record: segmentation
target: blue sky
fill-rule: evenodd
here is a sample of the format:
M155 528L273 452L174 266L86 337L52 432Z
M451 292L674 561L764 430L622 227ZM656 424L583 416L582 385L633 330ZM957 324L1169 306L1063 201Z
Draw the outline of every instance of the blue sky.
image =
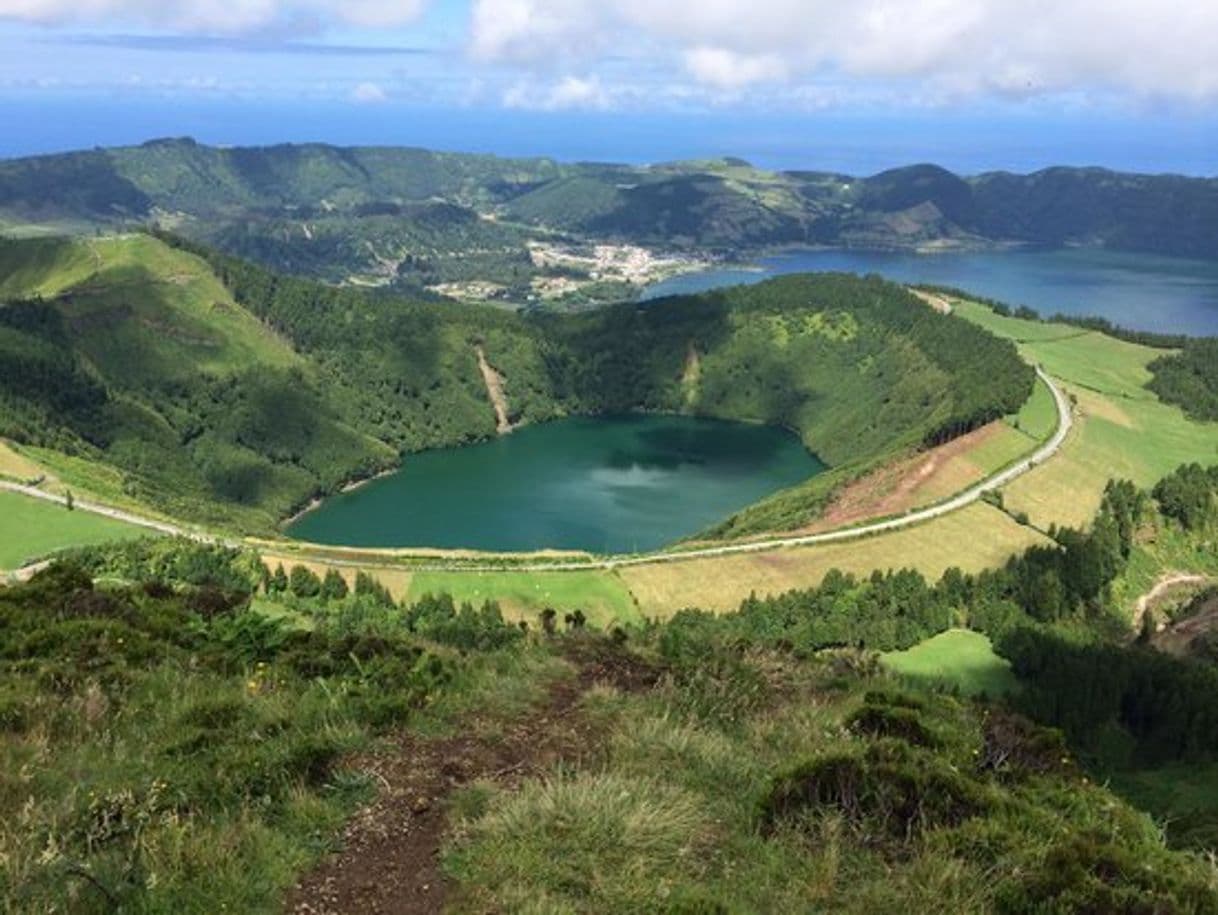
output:
M1025 170L1057 162L1218 175L1218 2L1203 0L908 0L408 0L0 0L0 114L13 129L0 132L0 156L185 135L220 143L320 140L348 143L411 143L442 148L638 161L733 153L769 165L865 172L910 161L934 160L966 172L1001 167Z

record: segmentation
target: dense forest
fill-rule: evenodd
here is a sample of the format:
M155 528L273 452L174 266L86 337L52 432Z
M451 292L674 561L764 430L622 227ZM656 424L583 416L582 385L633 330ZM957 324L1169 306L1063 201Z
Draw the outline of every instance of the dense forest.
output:
M512 423L539 422L565 415L652 410L764 422L790 427L825 461L843 467L949 438L1018 409L1030 394L1034 374L1010 345L961 320L937 314L896 284L841 275L787 277L744 288L570 315L512 311L316 283L288 276L173 238L138 235L94 242L55 240L3 242L0 251L6 269L0 314L0 433L21 442L64 450L113 464L124 476L124 493L182 516L262 530L310 499L393 463L401 453L468 442L496 435L495 417L477 361L479 348L501 376ZM700 363L695 378L685 371L691 357Z
M1181 406L1190 417L1199 420L1218 420L1218 338L1203 338L1183 342L1182 352L1161 357L1148 366L1154 376L1147 386L1164 400Z

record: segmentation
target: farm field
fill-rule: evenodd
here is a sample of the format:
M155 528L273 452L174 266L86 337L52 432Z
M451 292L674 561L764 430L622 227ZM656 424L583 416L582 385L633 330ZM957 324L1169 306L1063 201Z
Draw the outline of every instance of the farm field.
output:
M985 635L964 629L951 629L924 641L904 651L888 652L881 656L881 664L892 673L928 684L937 683L957 688L965 695L985 694L991 698L1014 690L1017 681L1010 669L1009 663L994 652L990 641Z
M914 568L933 581L953 565L971 573L998 564L1033 544L1045 541L1041 534L1015 523L1010 517L988 505L979 503L920 525L853 541L625 567L618 571L645 616L666 617L689 606L718 611L734 610L752 592L762 595L815 586L832 568L863 576L876 569Z
M478 605L488 600L498 601L505 616L512 620L525 620L535 626L539 612L550 606L560 614L578 609L583 611L592 625L607 628L615 622L641 622L640 613L622 580L608 570L554 572L445 572L423 571L414 573L407 596L413 600L428 594L450 593L457 602L468 602Z
M957 313L1015 341L1026 360L1043 365L1076 401L1076 425L1059 455L1015 481L1004 490L1008 509L1026 512L1036 526L1087 524L1097 510L1106 482L1113 477L1126 478L1147 487L1184 462L1213 463L1218 457L1218 425L1189 421L1178 407L1165 404L1144 386L1151 376L1146 366L1164 351L1120 341L1094 332L1000 316L975 303L957 302ZM1048 335L1048 328L1057 328L1057 336Z
M113 519L82 511L70 511L62 506L10 492L0 492L0 569L15 569L28 562L64 548L146 536L149 531Z

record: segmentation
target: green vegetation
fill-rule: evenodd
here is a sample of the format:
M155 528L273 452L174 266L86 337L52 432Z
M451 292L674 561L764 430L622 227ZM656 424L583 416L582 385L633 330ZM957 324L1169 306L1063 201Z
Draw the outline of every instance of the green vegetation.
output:
M579 609L592 625L606 629L616 624L640 623L642 619L627 589L616 576L598 571L542 572L419 572L413 573L408 594L410 599L419 599L426 595L450 594L455 600L477 605L487 601L497 601L508 618L534 620L547 608L553 608L560 617Z
M261 533L311 498L333 492L346 481L391 466L399 452L459 444L495 435L495 418L475 356L478 346L501 374L511 422L536 422L564 415L646 410L683 412L788 425L845 477L902 450L941 441L1021 408L1032 389L1033 375L1011 346L959 320L933 313L895 284L840 275L788 277L751 287L575 315L517 314L487 307L415 301L284 277L224 255L143 235L94 241L28 240L0 244L10 263L33 263L8 282L9 303L0 310L0 434L113 468L119 479L106 487L171 515ZM782 495L752 515L746 511L717 531L732 536L807 522L825 502L827 482ZM691 346L700 353L700 372L694 390L681 379Z
M1027 175L990 173L966 179L929 164L895 169L869 177L807 172L770 172L737 160L701 160L642 167L442 153L408 148L339 148L318 144L222 149L171 138L135 146L0 162L0 220L17 225L109 226L158 221L164 226L276 269L331 280L396 285L400 288L471 278L507 286L506 296L519 303L529 298L529 279L545 272L532 265L525 245L529 239L626 240L670 248L734 251L776 244L838 244L889 248L939 242L1021 241L1044 246L1076 243L1209 258L1218 253L1210 230L1218 204L1218 183L1211 179L1119 174L1097 169L1054 168Z
M444 863L460 885L456 911L541 909L559 911L797 911L809 908L858 913L900 909L992 912L1165 910L1213 911L1213 875L1193 856L1166 852L1154 826L1082 776L1059 737L1002 711L985 712L947 696L895 692L883 679L850 668L850 655L774 668L773 656L757 655L741 660L712 644L689 656L659 651L673 682L642 694L619 690L588 697L586 712L612 735L596 762L509 790L479 784L459 800L462 816Z
M1148 386L1166 402L1178 405L1191 417L1198 420L1218 420L1218 339L1187 340L1181 352L1161 357L1150 364L1149 369L1155 376Z
M885 653L880 662L889 670L901 677L932 684L941 684L956 689L963 695L1001 696L1013 691L1016 681L1011 673L1009 663L995 653L989 638L979 633L962 629L952 629L930 638L904 651Z
M107 517L79 510L70 511L65 506L9 492L0 492L0 569L15 569L27 563L66 548L123 539L146 536L146 530Z
M1059 419L1056 404L1051 391L1045 383L1038 379L1030 398L1013 417L1008 417L1008 422L1016 429L1024 433L1036 441L1047 441L1057 429Z
M522 627L505 623L493 603L477 608L440 596L397 607L368 579L343 595L291 595L289 573L266 575L253 555L167 539L86 549L25 585L0 591L0 622L8 636L0 661L0 899L19 911L276 912L290 886L332 846L352 810L387 785L365 774L411 772L450 785L453 773L493 746L481 776L444 801L450 817L441 848L425 829L360 846L359 856L439 855L455 911L516 910L526 906L628 912L723 906L745 911L786 911L814 907L853 912L936 905L971 911L1214 911L1214 874L1199 856L1167 850L1155 825L1086 777L1060 739L1001 707L984 707L884 675L869 652L852 649L813 654L767 634L754 608L729 637L706 617L601 636L575 618ZM909 585L902 576L868 586L900 606ZM387 807L364 813L373 831ZM387 804L418 803L409 792Z
M1 243L5 259L31 265L7 277L4 289L10 301L0 311L0 434L117 469L119 494L177 516L266 529L313 492L333 490L353 476L391 465L394 451L347 426L319 388L320 376L282 340L234 301L203 261L142 235L74 242L52 239ZM92 266L88 273L79 265L82 257Z
M26 585L0 590L0 623L6 635L0 657L0 896L11 911L270 912L298 872L318 855L357 802L371 794L367 779L335 768L342 754L369 746L375 735L418 716L425 704L442 717L444 695L456 691L488 710L512 705L508 695L530 695L548 660L508 650L523 634L497 617L493 605L471 615L442 602L423 603L389 617L375 598L352 595L302 629L248 610L256 561L239 553L165 540L79 554L78 565L58 565ZM128 582L101 588L90 579L103 575ZM481 646L484 653L467 660L458 651Z
M1090 330L997 314L991 307L969 300L954 301L956 313L1002 337L1013 340L1026 360L1043 365L1077 403L1075 430L1058 456L1005 488L1007 509L1027 513L1035 524L1046 530L1050 524L1078 525L1085 522L1098 506L1105 485L1110 478L1125 478L1147 488L1183 463L1213 464L1218 458L1218 425L1192 421L1177 407L1163 402L1147 386L1153 377L1149 367L1162 356L1162 351L1114 339Z

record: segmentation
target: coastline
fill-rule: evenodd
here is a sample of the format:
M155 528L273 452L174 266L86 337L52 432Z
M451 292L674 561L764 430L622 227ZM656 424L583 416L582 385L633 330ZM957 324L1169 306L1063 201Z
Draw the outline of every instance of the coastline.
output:
M377 480L393 474L400 468L401 467L387 468L370 475L352 479L341 485L337 492L330 495L339 495L352 492ZM327 496L315 495L302 507L286 518L280 521L278 525L280 530L285 530L305 516L319 507L324 501Z

